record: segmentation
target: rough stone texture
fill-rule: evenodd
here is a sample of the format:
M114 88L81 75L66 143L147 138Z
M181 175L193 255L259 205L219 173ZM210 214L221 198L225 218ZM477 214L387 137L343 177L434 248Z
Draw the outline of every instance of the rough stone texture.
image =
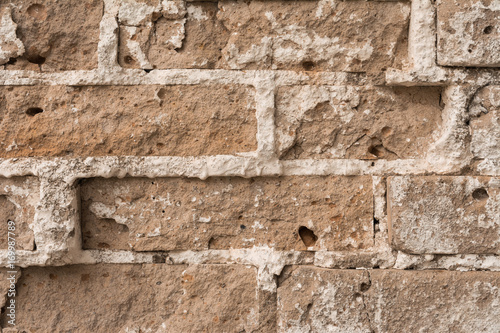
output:
M280 278L278 290L278 332L356 332L371 333L370 322L363 300L363 293L370 285L370 280L367 272L355 270L330 270L304 266L294 266L287 268Z
M500 314L500 274L487 272L406 271L386 270L360 271L356 270L330 270L304 266L295 266L286 269L281 278L278 289L278 332L364 332L368 333L413 332L498 332L500 325L498 318Z
M177 5L171 5L175 10L176 16L157 0L136 2L132 0L121 4L125 9L120 11L120 64L125 67L144 68L209 68L254 69L331 70L360 71L380 71L392 67L400 67L406 59L407 31L409 12L409 3L393 2L262 1L241 2L233 1L221 1L217 3L189 2L184 9ZM132 21L126 14L129 7L144 14Z
M82 229L85 248L133 249L139 251L168 250L245 248L256 246L266 246L278 249L350 250L368 248L373 244L373 212L372 185L370 177L285 177L248 179L238 178L210 178L206 180L173 178L153 179L95 179L83 181L81 185L82 215Z
M500 86L491 86L480 90L475 97L470 108L471 120L470 119L471 137L471 151L476 159L489 159L500 160Z
M0 178L0 218L2 219L0 222L0 249L8 249L8 221L15 221L15 230L9 230L14 233L11 236L15 239L16 245L15 249L24 250L33 250L35 245L32 224L34 221L35 207L38 203L39 197L39 181L34 177Z
M389 177L388 182L388 201L389 235L392 246L399 250L412 253L500 253L500 179L491 177L436 176L422 177Z
M63 86L47 87L0 87L0 157L45 156L160 155L176 155L181 156L227 154L256 150L256 127L253 88L235 85L228 86L218 85L214 86L154 86L70 87Z
M79 265L56 268L31 268L24 270L18 286L17 330L33 332L104 332L250 332L257 323L258 313L256 286L256 269L237 265L184 265L146 264L144 265ZM64 311L47 311L47 304L63 306Z
M17 25L16 36L23 43L16 46L19 51L10 53L6 69L20 69L48 71L57 71L81 69L91 69L97 67L97 47L99 39L99 27L104 7L103 0L62 1L52 0L39 1L33 0L0 0L0 6L4 14L11 10L12 19ZM2 19L1 30L10 25ZM0 49L3 50L2 37L0 37ZM0 65L2 58L0 50ZM24 54L19 50L25 50Z
M497 67L500 66L500 30L498 26L498 22L500 18L500 7L497 1L493 0L463 0L457 1L437 0L438 54L438 64L446 66L477 66L484 67L493 66Z
M320 159L324 158L393 159L414 158L424 155L432 141L433 133L439 130L441 125L440 88L398 88L382 87L364 88L348 86L335 87L323 86L294 86L280 88L277 95L276 114L278 149L281 157L285 159L308 158Z

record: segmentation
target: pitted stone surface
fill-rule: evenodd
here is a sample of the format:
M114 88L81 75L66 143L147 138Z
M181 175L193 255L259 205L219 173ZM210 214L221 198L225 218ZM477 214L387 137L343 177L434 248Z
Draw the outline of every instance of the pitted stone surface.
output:
M84 181L81 185L82 215L84 248L133 249L137 251L248 248L256 246L265 246L277 249L353 250L367 248L373 244L373 214L372 183L370 177L290 177L242 179L244 178L210 178L206 180L170 178L156 179L95 179Z
M382 87L364 88L349 86L294 86L280 88L277 95L276 114L278 149L281 157L285 159L308 158L320 159L325 158L392 159L415 158L423 155L433 140L433 134L439 131L442 120L440 102L441 88L396 88Z
M446 254L465 253L500 253L500 179L492 177L436 176L421 177L417 176L406 176L402 177L390 177L388 181L388 201L389 235L393 248L410 253L442 253Z
M17 250L33 250L35 245L34 240L33 227L35 212L35 208L39 200L39 181L34 177L17 177L13 178L0 178L0 218L2 219L0 222L0 249L7 249L9 232L12 239L15 240ZM14 222L14 230L9 229L9 221Z
M471 118L470 122L471 136L471 151L476 159L482 159L500 160L500 86L489 86L479 91L475 97L469 110Z
M74 330L81 332L176 332L187 331L192 332L215 331L222 332L239 331L251 331L257 324L259 310L256 289L256 268L234 265L188 265L140 264L138 265L77 265L54 268L29 268L24 270L18 285L17 330L35 332L66 332ZM47 311L47 304L63 304L64 311Z
M256 150L256 137L255 101L253 88L236 85L218 85L214 86L134 86L68 87L64 86L46 87L0 87L0 104L3 110L0 114L0 157L47 156L70 156L137 155L141 156L162 155L175 155L179 156L229 154Z
M46 72L83 69L87 70L97 68L97 48L99 40L99 29L104 7L103 0L62 1L50 0L46 1L26 0L1 0L0 6L4 12L10 8L12 19L17 25L16 34L18 39L22 42L25 52L21 54L12 54L7 64L6 69L40 70ZM5 26L3 20L0 29ZM0 48L2 43L0 37Z
M500 29L498 25L500 18L500 6L497 0L462 0L458 1L438 0L437 3L438 64L445 66L463 66L496 67L500 66Z

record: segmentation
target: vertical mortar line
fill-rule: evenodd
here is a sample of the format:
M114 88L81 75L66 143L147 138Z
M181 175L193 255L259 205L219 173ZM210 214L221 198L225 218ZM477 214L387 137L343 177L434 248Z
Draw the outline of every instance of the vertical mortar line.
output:
M387 231L388 233L388 223L387 206L388 202L387 193L387 181L385 177L377 176L372 176L373 184L374 208L374 219L378 219L378 226L379 230L374 232L374 246L382 250L386 249L390 249L390 246Z
M256 104L257 134L257 142L258 146L257 151L258 157L264 162L270 162L276 159L275 138L275 123L274 119L275 107L275 79L273 74L257 73L255 78L254 85L256 92L255 96Z
M100 33L98 47L98 70L101 74L104 72L119 68L117 60L118 56L118 38L119 28L117 20L119 5L119 0L104 0L104 5L103 14L100 25Z
M411 0L411 13L408 38L408 55L413 65L413 70L419 72L425 72L435 67L436 67L436 59L437 55L436 50L436 35L435 18L436 14L434 6L430 0Z

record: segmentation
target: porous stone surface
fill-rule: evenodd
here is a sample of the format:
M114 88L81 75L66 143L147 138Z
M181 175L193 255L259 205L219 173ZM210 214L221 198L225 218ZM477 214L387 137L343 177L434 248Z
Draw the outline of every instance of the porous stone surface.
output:
M439 65L448 66L465 66L496 67L500 66L500 40L499 42L500 31L498 24L500 17L500 6L496 0L463 0L457 1L437 0L437 24L438 48L437 59Z
M372 183L369 177L278 177L246 179L245 178L210 178L206 180L172 178L150 179L94 179L83 181L81 185L83 243L85 248L148 251L169 250L250 248L256 246L265 246L282 250L351 250L369 248L373 243L373 216Z
M157 264L126 265L76 265L58 268L30 268L24 270L18 284L17 330L33 332L66 332L74 330L81 332L176 332L184 331L199 332L207 331L230 332L250 332L256 325L259 310L255 283L256 269L238 265L197 265L193 266ZM46 304L58 304L64 308L57 311L47 311Z
M276 100L276 115L278 150L281 157L285 159L308 158L318 159L325 158L389 159L414 158L424 154L432 142L433 134L439 131L442 120L440 102L441 88L397 88L375 87L369 88L350 86L294 86L279 88Z
M470 120L471 138L471 152L476 159L481 159L500 160L500 86L489 86L480 90L474 98L472 102L469 110L471 118Z
M8 237L10 234L12 240L15 240L15 249L24 250L33 250L35 245L34 240L33 225L35 212L35 208L39 200L39 181L34 177L16 177L14 178L0 178L0 249L8 249Z
M120 64L125 67L142 68L201 68L314 70L381 71L393 66L399 68L406 59L407 31L410 10L408 3L399 2L265 1L243 2L239 1L201 2L189 2L184 7L173 1L166 2L152 1L131 1L122 1L119 14L120 28ZM133 8L143 14L132 20L127 14Z
M441 253L445 254L466 253L500 253L500 179L495 177L433 176L424 177L412 176L388 177L388 205L389 234L391 245L396 249L412 253Z
M0 31L13 26L8 20L10 14L14 23L15 38L10 36L7 40L10 45L10 51L8 55L6 69L17 69L38 70L46 72L82 69L89 70L97 67L97 48L99 40L99 28L104 8L103 0L62 1L52 0L43 1L29 0L1 0L0 5L2 13L2 21ZM2 54L5 37L0 37L0 64L4 63ZM14 32L10 28L10 33Z
M0 87L0 104L3 110L0 114L0 157L49 156L76 156L131 155L147 156L156 155L173 155L180 156L230 154L255 150L257 146L256 139L255 99L252 87L223 85L213 86L123 86L79 87L60 86L48 87Z

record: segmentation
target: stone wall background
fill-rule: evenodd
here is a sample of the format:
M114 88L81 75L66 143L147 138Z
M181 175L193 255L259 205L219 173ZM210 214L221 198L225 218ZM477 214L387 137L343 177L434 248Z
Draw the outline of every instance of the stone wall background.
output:
M268 1L86 0L0 0L0 264L9 266L8 220L16 223L16 297L8 297L10 268L0 268L0 332L500 332L500 78L499 3L495 0L329 1ZM16 326L9 325L8 306L13 298L16 303Z

